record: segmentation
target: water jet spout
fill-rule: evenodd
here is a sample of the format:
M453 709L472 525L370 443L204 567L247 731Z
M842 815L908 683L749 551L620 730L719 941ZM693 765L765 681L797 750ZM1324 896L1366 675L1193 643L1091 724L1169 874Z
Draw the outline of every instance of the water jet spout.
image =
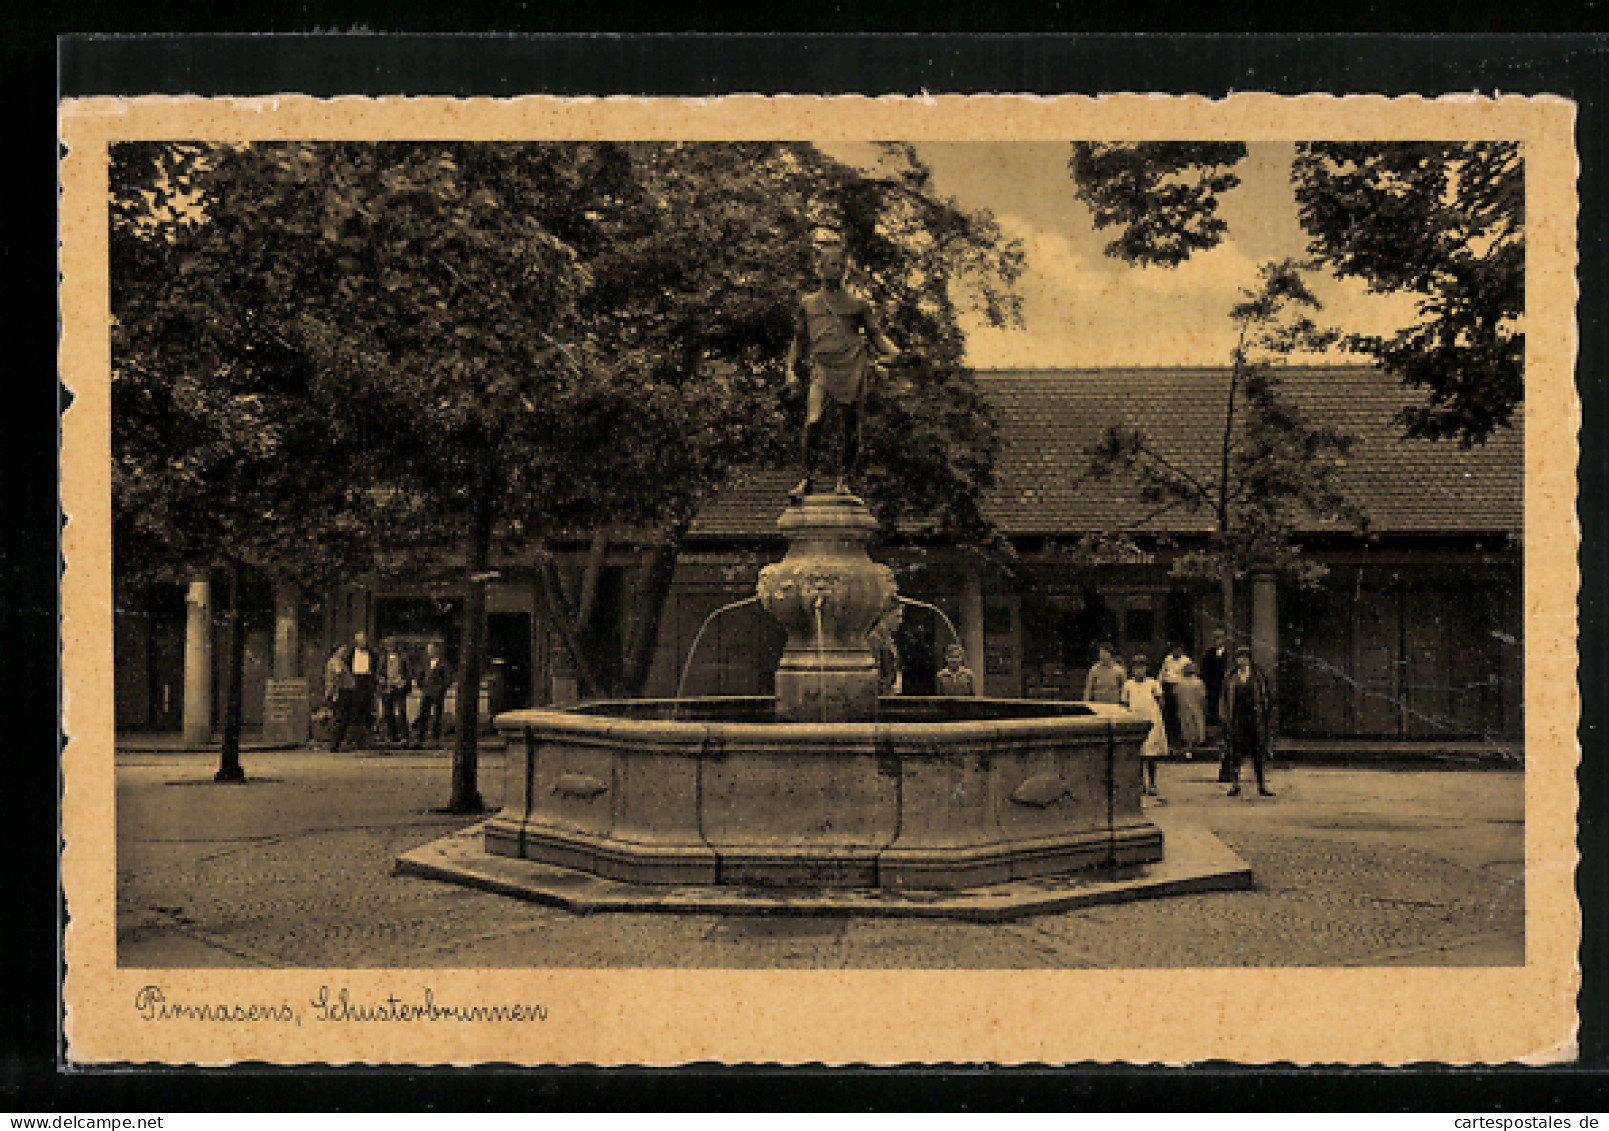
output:
M964 652L965 647L955 627L948 616L937 606L930 603L902 596L897 599L905 605L912 605L933 611L942 619L950 632L954 643L962 647Z
M818 704L821 722L826 722L825 670L823 637L824 633L821 612L825 597L822 593L814 598L813 607L816 629L817 671L818 681Z
M673 722L678 716L679 706L684 696L685 683L698 647L706 630L713 621L725 613L759 601L760 597L756 595L721 606L706 617L694 639L684 664L678 684L671 716Z

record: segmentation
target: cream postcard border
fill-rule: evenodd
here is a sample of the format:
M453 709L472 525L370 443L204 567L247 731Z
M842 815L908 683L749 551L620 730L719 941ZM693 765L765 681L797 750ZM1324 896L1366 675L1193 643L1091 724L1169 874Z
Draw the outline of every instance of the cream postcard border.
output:
M1581 919L1575 893L1578 741L1576 457L1580 410L1575 388L1576 216L1575 106L1560 98L1414 98L1236 95L1223 100L1165 96L629 99L315 98L290 95L259 98L82 99L61 104L61 374L74 399L62 422L63 585L63 882L67 903L65 1021L69 1059L78 1064L119 1061L217 1065L247 1059L272 1062L671 1064L690 1062L1192 1062L1552 1062L1574 1055ZM346 986L357 1000L418 999L428 984L438 1000L543 1002L549 1015L539 1024L305 1026L143 1022L132 1003L152 972L116 967L106 147L123 139L381 139L954 139L1520 139L1525 144L1527 237L1525 468L1526 965L1509 969L1286 968L1075 971L435 970L162 970L160 979L172 1000L304 1003L323 984Z

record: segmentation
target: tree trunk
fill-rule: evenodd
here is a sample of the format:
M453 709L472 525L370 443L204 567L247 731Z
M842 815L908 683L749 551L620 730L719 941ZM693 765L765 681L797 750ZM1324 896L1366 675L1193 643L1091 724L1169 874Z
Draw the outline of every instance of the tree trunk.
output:
M568 614L554 563L550 555L537 563L538 581L537 592L541 601L543 617L559 635L575 669L580 683L583 698L601 692L601 679L580 641L576 626Z
M1224 629L1232 645L1235 639L1234 604L1234 569L1230 538L1231 528L1230 500L1231 486L1231 460L1235 427L1236 398L1245 362L1245 348L1248 326L1242 322L1232 357L1227 403L1221 442L1218 494L1215 504L1217 535L1220 545L1220 578Z
M242 724L244 651L243 594L244 569L239 562L232 562L230 568L230 594L227 618L228 628L228 646L225 707L220 764L214 778L216 782L243 783L246 779L240 760L240 744Z
M1220 579L1223 623L1223 628L1232 646L1235 640L1234 615L1234 574L1231 566L1226 564L1221 567Z
M590 541L588 554L583 571L580 593L571 623L577 633L585 631L595 608L609 543L607 532L595 531ZM555 569L554 577L557 595L563 596L562 585L557 585L561 580Z
M475 501L471 526L470 582L461 634L460 673L456 707L456 736L452 772L452 794L447 806L448 812L468 814L484 812L485 804L478 790L478 744L479 698L486 637L487 571L489 567L493 524L492 487L489 476L483 476Z
M624 694L629 697L639 697L643 695L652 667L663 613L670 594L675 573L682 531L678 531L650 548L633 604L635 616L622 665L622 681Z

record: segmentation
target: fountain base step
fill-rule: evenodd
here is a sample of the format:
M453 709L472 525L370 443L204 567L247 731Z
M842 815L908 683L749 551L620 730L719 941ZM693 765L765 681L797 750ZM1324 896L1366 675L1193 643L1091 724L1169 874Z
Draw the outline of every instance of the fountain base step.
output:
M581 914L608 911L640 913L842 915L884 917L946 917L985 923L1103 904L1212 891L1251 889L1253 882L1250 866L1208 830L1159 813L1152 814L1168 843L1165 859L1110 868L1022 878L982 886L949 890L906 890L864 887L773 887L762 884L632 883L529 859L488 854L485 849L486 824L478 824L404 854L396 863L399 873L445 881L556 906Z
M484 822L485 850L494 855L522 858L629 884L717 884L734 886L815 888L830 887L942 890L977 888L1048 875L1149 863L1163 855L1163 834L1152 821L1141 819L1111 828L968 846L942 842L926 846L875 847L825 839L793 839L786 845L629 842L572 829L559 830L527 824L500 814Z

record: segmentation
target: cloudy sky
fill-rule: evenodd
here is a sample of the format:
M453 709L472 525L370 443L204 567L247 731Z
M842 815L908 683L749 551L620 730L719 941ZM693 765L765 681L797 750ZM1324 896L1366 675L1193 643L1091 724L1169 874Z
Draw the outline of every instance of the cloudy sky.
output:
M969 361L978 367L1136 365L1214 365L1226 363L1235 335L1226 314L1243 287L1253 286L1260 261L1305 253L1305 237L1299 226L1289 172L1294 147L1289 143L1254 143L1238 171L1243 183L1220 203L1231 232L1225 243L1177 268L1136 268L1102 254L1114 232L1097 232L1084 205L1075 199L1068 166L1069 143L1013 142L921 144L919 152L933 170L937 190L966 206L992 210L1006 233L1024 241L1029 267L1018 288L1024 299L1024 329L1008 331L969 326ZM1325 275L1314 282L1325 309L1320 318L1355 333L1393 330L1411 318L1412 308L1400 299L1367 295L1355 281L1339 282ZM865 165L876 159L870 145L823 147L842 159Z

